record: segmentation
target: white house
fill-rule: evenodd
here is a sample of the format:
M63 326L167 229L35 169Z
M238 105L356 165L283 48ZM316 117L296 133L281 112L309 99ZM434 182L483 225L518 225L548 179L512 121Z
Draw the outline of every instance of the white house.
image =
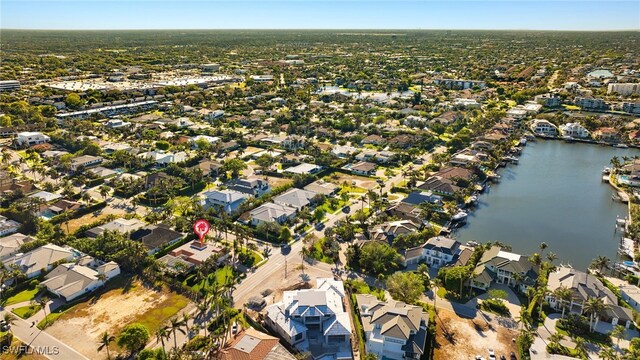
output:
M318 358L323 355L331 359L352 359L351 344L351 323L350 314L346 310L344 302L345 292L342 281L337 281L332 278L317 278L317 288L284 292L282 301L268 307L264 323L288 343L301 351L310 351L313 358Z
M16 144L20 146L29 146L41 144L46 143L50 141L50 137L39 132L19 132L15 140Z
M300 189L296 188L292 188L284 193L272 199L274 203L295 208L298 211L305 207L309 206L313 200L318 194L314 192Z
M174 153L161 150L155 150L153 151L145 152L138 155L140 157L148 161L154 162L160 165L167 165L171 163L178 163L183 162L187 160L187 154L183 151L176 152Z
M534 119L530 126L531 131L535 134L546 136L556 136L558 133L558 128L547 120L543 119Z
M47 287L47 290L66 301L71 301L94 290L103 285L109 280L120 274L120 269L117 263L113 262L106 263L95 259L89 256L85 256L77 263L68 263L59 265L48 274L42 284Z
M248 194L233 190L227 189L222 190L207 191L202 195L204 195L203 206L206 208L215 207L219 207L223 208L226 213L230 213L237 210L239 207L249 196Z
M0 236L3 236L17 232L21 225L21 224L13 220L8 219L0 214Z
M74 172L81 168L87 168L98 164L102 162L103 158L99 156L84 155L71 159L71 168Z
M268 202L250 211L250 214L249 214L252 224L257 226L261 223L270 222L276 222L281 224L290 219L294 218L297 212L295 208L288 206L271 202Z
M108 128L113 129L117 129L127 127L131 125L131 123L130 122L126 122L120 119L111 119L105 123L105 126Z
M42 271L49 271L53 266L53 264L63 261L71 261L79 256L80 254L72 248L66 247L62 247L52 244L47 244L23 254L17 254L3 261L5 268L11 269L13 265L17 266L20 271L29 279L40 275Z
M624 300L637 311L640 311L640 287L633 285L625 285L627 284L619 286L621 298Z
M571 137L576 138L586 138L590 137L590 132L579 123L575 122L573 123L567 123L560 126L559 128L563 136Z
M420 359L423 354L426 343L429 315L419 307L391 300L386 302L380 301L374 296L369 294L357 294L356 299L359 309L359 313L365 335L365 346L367 353L373 353L380 359L400 360L409 359Z
M0 261L4 260L18 253L21 246L26 243L35 240L35 239L29 236L20 233L16 233L11 235L3 237L0 237Z
M456 240L441 236L437 236L429 239L421 246L405 250L405 266L412 264L416 264L422 261L426 262L429 266L436 267L444 266L453 262L455 257L460 253L460 243Z

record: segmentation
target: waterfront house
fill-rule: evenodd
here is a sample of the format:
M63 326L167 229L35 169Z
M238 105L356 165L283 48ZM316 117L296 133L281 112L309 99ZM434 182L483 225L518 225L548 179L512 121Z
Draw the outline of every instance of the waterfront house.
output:
M471 280L471 286L478 289L484 290L488 290L493 282L500 284L504 284L518 289L523 292L528 287L533 286L538 275L538 269L529 261L528 257L502 250L499 246L493 246L488 250L486 250L474 270Z
M408 220L414 223L418 224L422 224L426 222L426 221L422 215L421 209L415 205L410 203L400 202L389 207L385 210L386 214L392 217L397 218L401 220Z
M561 286L568 288L572 294L569 304L564 305L570 313L584 314L584 305L589 298L598 298L602 299L606 306L606 311L599 317L604 321L613 325L622 325L628 328L633 324L633 315L631 310L627 308L619 306L617 296L595 276L569 267L559 267L556 271L549 274L547 285L548 294L545 298L551 307L561 312L563 305L561 301L553 296L553 292Z
M550 136L557 136L558 132L558 128L553 124L547 120L543 119L536 119L531 122L530 129L535 135Z
M456 256L460 253L460 244L457 240L441 236L429 238L423 245L414 248L406 249L404 256L404 265L407 266L413 264L417 264L423 261L428 265L436 268L448 265L455 261Z
M621 139L621 135L619 131L614 128L608 127L602 127L593 132L594 138L601 141L612 143L618 143Z
M429 203L438 204L442 202L443 198L440 196L434 194L433 191L414 191L410 193L405 198L400 201L403 203L417 206L423 203Z
M303 352L310 351L314 358L325 357L335 359L352 359L351 344L351 319L344 302L345 292L343 283L332 278L317 278L317 288L291 291L284 291L283 300L268 307L266 311L265 325L290 345Z
M422 184L418 185L418 189L431 191L435 193L447 196L451 196L463 189L462 187L458 186L456 181L452 179L444 178L441 176L429 176Z
M379 301L375 296L368 294L357 294L356 299L360 318L365 336L365 348L367 353L374 354L379 358L393 360L420 359L424 353L427 335L427 328L429 321L429 316L421 307L410 305L392 300L386 301Z
M624 284L619 286L621 298L637 311L640 312L640 288L635 285Z
M567 123L560 126L559 128L561 132L562 136L569 137L577 138L581 139L590 137L591 133L578 122L574 122L572 123Z

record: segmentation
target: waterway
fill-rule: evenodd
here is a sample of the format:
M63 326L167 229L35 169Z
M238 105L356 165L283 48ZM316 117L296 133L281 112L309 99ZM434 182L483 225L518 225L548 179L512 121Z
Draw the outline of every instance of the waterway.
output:
M611 200L613 189L609 184L602 182L602 168L609 167L612 156L618 157L640 155L638 149L622 149L591 144L576 143L548 140L527 143L518 165L510 165L499 172L501 179L500 184L492 184L479 199L477 209L470 213L466 225L455 232L455 237L463 243L473 240L481 242L498 241L511 245L514 252L528 255L539 250L538 246L542 241L548 244L547 252L552 251L558 255L557 263L569 264L584 271L593 259L601 254L615 260L620 234L614 232L616 217L627 217L627 205Z

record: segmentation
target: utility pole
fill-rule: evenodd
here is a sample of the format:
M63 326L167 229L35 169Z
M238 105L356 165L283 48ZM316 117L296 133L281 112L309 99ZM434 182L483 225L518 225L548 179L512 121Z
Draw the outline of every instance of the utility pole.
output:
M286 253L284 257L285 261L284 267L285 275L285 280L287 277L287 258Z

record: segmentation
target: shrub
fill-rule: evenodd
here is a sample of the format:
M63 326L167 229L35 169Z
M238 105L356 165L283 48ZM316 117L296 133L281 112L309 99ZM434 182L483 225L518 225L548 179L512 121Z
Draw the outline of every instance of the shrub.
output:
M587 318L583 316L578 314L570 313L564 319L560 319L557 323L558 328L565 331L570 334L578 336L583 335L589 333L589 324Z
M506 305L499 299L489 299L482 301L481 306L480 304L481 309L495 313L501 315L506 316L510 315L510 312Z

